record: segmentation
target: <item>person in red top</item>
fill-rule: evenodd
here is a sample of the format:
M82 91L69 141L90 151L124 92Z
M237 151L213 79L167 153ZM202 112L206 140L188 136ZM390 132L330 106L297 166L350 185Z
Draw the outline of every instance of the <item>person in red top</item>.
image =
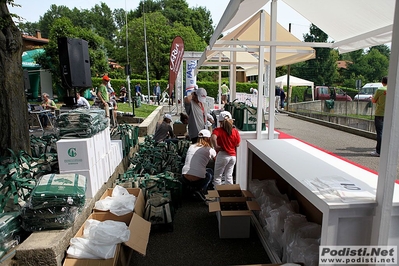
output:
M211 140L214 147L217 152L214 169L214 177L213 184L214 186L222 184L222 176L225 175L225 184L233 184L233 170L236 163L236 149L240 143L240 136L238 131L233 125L233 120L230 112L226 111L222 111L219 115L218 119L220 124L219 127L214 129L212 133Z

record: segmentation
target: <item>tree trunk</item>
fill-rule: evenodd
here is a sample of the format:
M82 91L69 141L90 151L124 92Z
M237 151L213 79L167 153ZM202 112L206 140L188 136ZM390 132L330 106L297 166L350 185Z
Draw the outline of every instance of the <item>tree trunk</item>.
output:
M22 65L22 34L12 20L7 6L5 1L0 1L0 131L0 156L9 156L8 148L17 153L20 149L30 153L30 142L27 117L28 119L27 101L24 89L24 83Z

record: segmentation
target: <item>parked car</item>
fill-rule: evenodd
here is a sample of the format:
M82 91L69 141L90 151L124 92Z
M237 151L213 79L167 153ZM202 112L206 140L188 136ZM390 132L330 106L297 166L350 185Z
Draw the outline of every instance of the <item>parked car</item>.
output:
M313 88L314 92L314 100L328 100L332 99L338 101L352 101L352 98L348 95L342 89L334 87L322 86L317 86ZM312 99L312 88L309 88L305 91L304 96L304 100L307 101L311 101Z
M371 99L375 92L378 88L383 86L382 83L367 83L360 89L359 94L355 95L354 98L355 101L371 101Z

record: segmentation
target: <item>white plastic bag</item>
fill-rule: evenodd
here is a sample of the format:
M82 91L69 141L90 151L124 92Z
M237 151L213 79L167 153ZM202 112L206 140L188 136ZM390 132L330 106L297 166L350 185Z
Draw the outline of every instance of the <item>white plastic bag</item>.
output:
M105 259L114 258L116 249L116 244L108 245L97 245L93 243L88 239L83 238L79 237L75 237L70 240L70 246L67 251L68 256L73 258L84 259Z
M91 243L99 245L105 245L116 244L128 241L130 236L130 232L128 226L124 222L112 221L113 220L100 221L92 219L88 219L85 223L85 225L83 233L83 237L91 240Z
M117 185L113 190L111 198L109 196L102 200L97 201L94 208L98 210L109 211L115 215L120 216L133 212L136 199L136 197L128 192L127 189Z

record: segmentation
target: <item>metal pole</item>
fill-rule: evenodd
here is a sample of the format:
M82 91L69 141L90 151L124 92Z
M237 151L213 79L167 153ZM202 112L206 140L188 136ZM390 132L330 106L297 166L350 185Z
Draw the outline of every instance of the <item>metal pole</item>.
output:
M287 106L285 110L289 110L289 105L291 101L292 89L291 91L290 84L290 65L288 65L287 68L287 100L286 98L287 102ZM289 31L291 34L291 23L289 23Z
M128 100L129 108L132 101L131 96L130 79L130 74L129 76L130 70L129 58L128 47L128 28L127 13L127 9L126 0L125 1L125 18L126 36L126 50L127 62L126 66L128 69L126 70L127 76L126 78L128 87ZM133 109L133 116L135 115L134 112L134 106Z
M144 6L145 0L143 0L143 12L144 30L144 34L145 46L146 64L147 80L148 98L148 104L150 101L150 89L149 76L148 59L147 43L146 34L146 26L145 17Z

